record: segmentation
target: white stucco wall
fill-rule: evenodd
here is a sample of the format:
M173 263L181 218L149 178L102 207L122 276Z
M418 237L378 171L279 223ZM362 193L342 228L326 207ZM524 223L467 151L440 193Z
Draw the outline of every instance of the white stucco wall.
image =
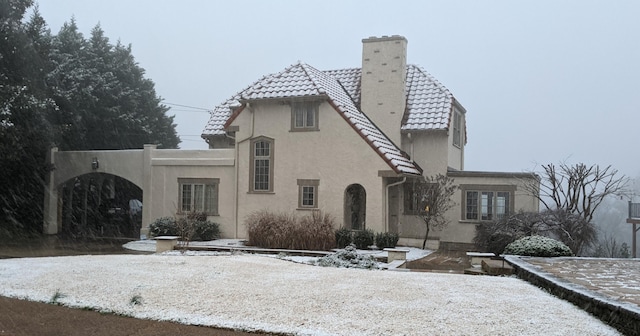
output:
M486 187L512 185L515 189L513 197L513 211L539 212L539 203L537 199L526 191L524 187L525 183L533 179L532 174L520 173L502 173L480 172L456 172L448 174L455 180L455 185L481 185ZM462 190L458 189L452 199L458 204L446 214L449 219L449 225L442 233L440 238L442 242L456 242L468 243L472 242L475 232L475 227L480 221L467 220L463 219L462 207L464 204L464 195Z
M179 195L178 178L199 178L206 179L215 178L219 179L218 208L219 216L209 216L208 220L220 224L221 233L223 237L235 237L234 186L235 177L234 158L234 149L214 149L212 150L153 150L151 164L151 189L144 194L144 207L150 207L150 222L158 218L168 216L174 216L178 213Z
M253 212L264 209L305 214L309 210L297 210L298 200L298 190L297 179L319 179L318 198L319 209L334 216L338 227L343 225L345 189L351 184L360 184L365 188L367 196L366 203L366 227L378 232L384 229L383 212L383 188L382 179L378 175L378 170L390 170L390 168L377 154L326 101L319 106L319 131L299 132L291 132L291 108L287 103L262 101L257 103L253 103L240 114L232 124L240 128L237 134L239 152L238 157L238 173L239 193L238 217L241 227L240 231L246 234L246 229L243 224L246 217ZM249 137L254 138L262 136L274 139L274 184L273 193L261 194L249 192L250 144Z

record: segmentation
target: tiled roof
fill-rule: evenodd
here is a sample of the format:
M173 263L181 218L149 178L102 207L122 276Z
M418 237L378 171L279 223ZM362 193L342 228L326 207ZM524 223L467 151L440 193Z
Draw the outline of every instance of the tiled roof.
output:
M450 91L422 68L415 65L407 65L406 91L407 95L407 105L401 128L403 130L429 130L448 129L452 106L454 98ZM215 108L202 136L224 134L224 124L231 114L231 107L235 105L240 106L239 99L252 99L246 95L240 96L250 88L257 86L254 95L264 94L265 89L262 82L268 82L272 78L286 72L295 65L278 74L266 76ZM349 68L336 70L322 71L326 74L337 79L356 105L360 106L360 88L361 68ZM308 83L297 83L288 79L296 78L294 74L289 74L287 78L282 78L286 84L279 88L270 94L275 98L286 93L292 93L297 91L303 95L318 95L320 92L305 92L309 88ZM298 87L294 90L288 86L302 84L302 87Z
M406 83L407 105L405 114L401 128L403 130L423 130L448 129L453 101L453 96L449 90L440 83L422 68L414 65L409 65L407 68Z
M330 103L362 138L383 158L396 173L421 175L421 169L414 163L375 126L366 115L359 110L350 96L337 78L303 63L297 63L278 73L264 77L236 95L214 110L213 114L219 113L221 117L227 118L226 123L230 123L236 116L231 116L231 107L245 100L274 99L289 97L326 97ZM209 122L203 136L217 134L218 130L223 131L225 123L219 124L219 119L216 119L215 123Z
M453 99L451 92L421 67L414 65L407 65L406 86L407 104L405 114L401 128L403 130L425 130L448 129L449 125L449 120ZM361 69L357 68L345 69L325 71L328 74L337 78L348 93L359 106L360 102L360 87Z

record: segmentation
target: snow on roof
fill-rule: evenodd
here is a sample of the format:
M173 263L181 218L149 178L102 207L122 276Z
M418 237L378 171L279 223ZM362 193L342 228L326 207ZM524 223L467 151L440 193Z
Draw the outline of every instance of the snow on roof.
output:
M273 99L296 97L326 97L330 103L352 127L383 159L397 174L406 174L421 175L421 168L411 161L392 141L388 139L364 113L360 111L349 94L345 90L337 78L304 63L299 62L278 73L267 76L256 82L214 110L212 120L218 110L221 116L215 118L215 123L209 122L203 136L215 134L216 126L221 131L233 121L237 114L231 115L232 106L238 106L243 102L250 100ZM225 123L220 124L221 118L227 118ZM211 133L206 132L210 129Z
M448 129L454 97L449 90L421 67L414 65L407 65L406 91L407 97L407 104L401 130L444 130ZM308 82L299 82L294 80L298 74L292 72L280 80L278 86L262 87L263 83L267 84L272 78L282 75L296 65L294 65L279 73L266 76L215 108L202 134L205 137L224 134L224 124L231 115L231 110L234 105L240 105L239 99L278 98L282 98L294 96L306 96L321 95L312 89ZM323 71L326 75L336 78L356 106L360 106L360 88L361 68L348 68L333 70ZM255 91L250 95L241 95L252 87Z

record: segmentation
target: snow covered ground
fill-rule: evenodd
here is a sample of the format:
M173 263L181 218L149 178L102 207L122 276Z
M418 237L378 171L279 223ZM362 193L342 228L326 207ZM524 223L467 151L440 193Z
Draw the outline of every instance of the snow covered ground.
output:
M172 253L147 255L111 255L10 259L0 260L0 295L47 302L56 296L57 302L74 307L87 307L141 318L178 321L183 323L305 335L619 335L616 331L580 309L516 278L413 272L376 271L317 267L256 255L189 256Z

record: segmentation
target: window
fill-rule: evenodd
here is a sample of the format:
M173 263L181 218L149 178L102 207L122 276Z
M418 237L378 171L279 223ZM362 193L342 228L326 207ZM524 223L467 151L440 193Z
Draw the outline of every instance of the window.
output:
M273 170L274 140L263 137L252 140L251 145L250 189L250 192L273 192Z
M318 192L319 180L302 179L298 179L297 182L299 191L298 202L298 208L302 209L307 208L318 208Z
M461 120L462 118L460 112L459 113L457 109L454 109L453 116L453 145L458 146L456 147L461 147L462 140L461 137Z
M421 201L421 197L418 197L417 192L419 187L414 183L406 183L403 185L404 193L404 214L410 215L414 215L419 213L419 209Z
M219 179L192 179L178 178L179 188L179 209L181 213L194 212L204 212L210 215L218 215L218 191Z
M424 211L427 201L433 193L435 185L422 182L415 182L411 183L407 183L403 184L404 192L404 215L418 215L422 211Z
M493 188L488 184L487 186L472 186L472 188L468 186L460 186L464 190L463 195L464 208L463 206L463 219L468 220L492 220L501 219L513 211L513 207L511 198L515 190L515 186L494 186L496 190L468 190L470 189ZM512 189L507 191L506 189Z
M314 102L308 101L306 102L294 102L292 105L292 124L291 131L313 131L318 130L318 118L319 102Z

